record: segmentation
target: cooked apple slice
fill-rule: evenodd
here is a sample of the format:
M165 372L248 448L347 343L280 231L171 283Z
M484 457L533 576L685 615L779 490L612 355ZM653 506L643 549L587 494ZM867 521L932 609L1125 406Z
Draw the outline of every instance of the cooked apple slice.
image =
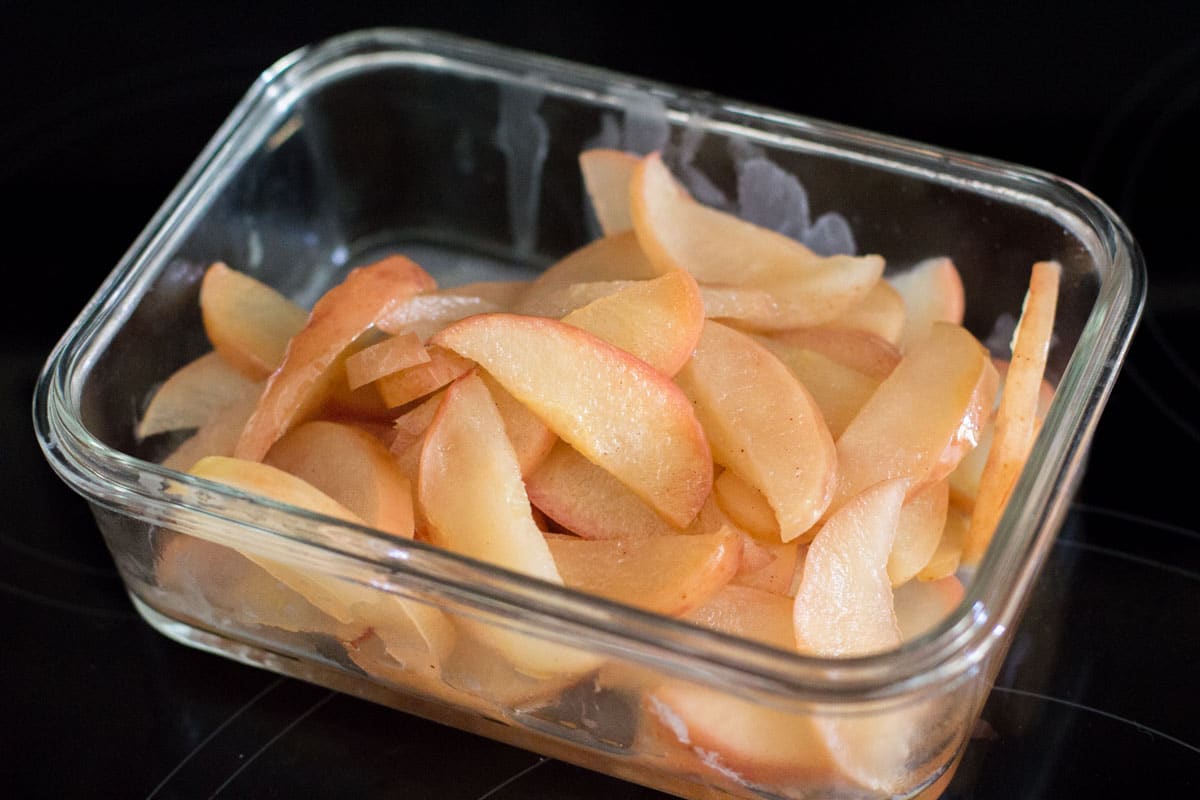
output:
M233 368L217 352L209 352L178 369L158 388L137 425L135 435L140 440L159 433L200 427L231 403L257 397L262 389L262 384L246 378L243 373Z
M965 328L940 321L900 362L837 441L839 481L831 510L880 480L906 478L912 495L948 476L966 452L976 445L981 428L989 416L998 380L996 371L982 345Z
M475 296L438 293L414 294L403 302L397 304L374 323L380 331L394 335L413 334L424 342L447 325L459 320L477 314L501 311L504 307L490 300Z
M852 306L836 318L826 323L825 327L836 329L858 330L876 335L892 344L898 344L906 323L906 314L905 303L900 293L886 281L878 281L861 301Z
M504 422L504 429L516 455L522 476L527 477L533 473L548 455L557 440L557 436L532 412L509 393L490 375L484 373L479 376L487 388Z
M784 342L772 337L760 336L755 339L787 366L805 388L811 393L835 441L842 434L879 386L881 379L871 377L831 359L818 352Z
M881 277L884 265L878 256L853 257L847 256L820 257L795 240L695 202L676 182L657 154L651 154L640 161L631 184L631 214L637 238L648 259L661 274L676 268L688 270L700 283L758 287L772 292L778 304L778 312L759 319L743 321L759 327L774 329L820 324L832 320L864 298Z
M304 310L268 286L245 274L231 269L219 261L209 267L201 283L199 298L203 322L209 341L226 362L254 381L262 380L272 373L283 360L290 339L304 327L308 315Z
M637 358L583 330L559 321L506 314L472 316L445 329L432 341L480 364L514 397L533 411L552 431L593 462L605 468L676 526L685 527L696 515L712 488L712 464L707 440L688 399L670 380Z
M829 359L879 381L886 379L900 362L901 353L895 346L873 333L846 329L836 329L824 328L796 329L775 332L767 336L759 337L762 342L770 341L819 353Z
M294 428L275 443L264 459L265 463L301 478L340 503L369 525L397 536L408 538L413 536L412 494L409 481L387 449L370 434L345 424L325 421L312 421Z
M633 355L668 376L673 376L691 356L699 339L704 320L704 306L698 285L688 273L678 269L653 280L631 283L613 294L596 300L563 316L562 322L581 328Z
M645 256L634 233L628 231L597 240L572 252L554 264L535 280L517 305L515 311L524 314L536 315L554 302L553 297L567 287L582 283L653 279L664 272L657 269Z
M450 386L425 436L419 467L418 496L434 543L456 553L558 585L563 583L543 534L534 523L515 454L505 432L502 419L485 385L475 374L468 374ZM590 667L594 658L578 650L491 625L462 620L478 636L501 651L521 670L537 675L578 671Z
M747 335L708 320L691 360L677 376L677 381L693 402L712 448L713 460L737 473L763 495L775 513L782 541L791 541L805 532L820 518L831 498L836 475L836 453L833 441L813 399L778 359Z
M275 442L291 427L311 417L345 379L339 364L346 350L383 315L412 294L437 287L432 278L414 263L400 256L392 256L369 266L353 270L341 284L332 288L316 303L308 322L292 339L283 362L272 375L254 413L248 422L235 451L238 458L259 461Z
M430 361L430 357L421 339L417 334L411 332L388 337L353 354L346 359L345 364L348 386L352 391L373 382L384 376Z
M731 469L727 469L714 480L713 492L719 506L737 525L757 539L768 542L780 542L780 528L773 509L760 491L739 476Z
M496 307L494 310L510 311L514 309L518 301L531 286L532 281L484 281L474 282L457 286L440 288L435 294L445 296L457 296L477 298Z
M986 422L980 432L977 446L965 455L949 476L951 491L951 502L968 513L974 508L981 478L991 447L995 431L994 417Z
M852 498L823 525L809 547L794 604L794 620L797 645L800 652L825 657L862 656L891 649L900 643L900 633L895 616L891 583L888 577L887 566L907 488L906 480L898 479L875 484Z
M398 408L446 386L472 369L474 362L438 346L430 346L425 349L429 357L428 361L382 377L374 384L387 408Z
M954 575L959 568L963 546L970 524L970 512L957 507L953 503L948 507L946 523L937 547L926 566L916 575L920 581L935 581Z
M960 275L951 259L942 257L924 260L905 272L888 277L887 281L902 297L905 310L904 327L897 343L904 352L910 349L919 339L928 334L933 323L939 321L962 324L965 310L964 291Z
M933 484L905 502L901 510L895 538L887 565L887 571L893 588L904 584L919 573L928 563L937 549L946 525L949 497L949 485L946 479Z
M791 599L779 594L744 585L730 584L722 588L705 602L684 615L684 620L717 631L767 644L785 651L792 651L795 646Z
M903 641L908 641L917 638L935 627L949 616L958 607L966 591L958 578L952 575L935 581L911 581L894 589L895 610Z
M706 602L732 579L738 570L742 551L742 538L728 529L711 534L637 537L602 540L588 540L561 534L546 534L546 540L565 586L667 616L680 616Z
M163 466L180 471L188 471L199 460L208 456L232 456L247 421L254 411L264 384L259 382L256 391L221 408L190 437L184 441L161 462Z
M755 543L757 547L764 548L775 557L770 562L756 569L741 569L731 583L772 593L773 594L793 598L799 585L800 570L807 548L795 541L789 543L771 544ZM744 553L743 565L748 561Z
M965 564L977 564L990 542L1013 488L1032 447L1036 434L1038 401L1053 331L1061 271L1061 266L1055 262L1039 262L1034 265L1022 313L1013 336L1012 356L995 420L995 433L981 478L962 558Z
M632 228L629 204L630 182L639 160L636 156L617 150L597 148L584 151L579 158L580 165L586 190L604 235L613 235Z

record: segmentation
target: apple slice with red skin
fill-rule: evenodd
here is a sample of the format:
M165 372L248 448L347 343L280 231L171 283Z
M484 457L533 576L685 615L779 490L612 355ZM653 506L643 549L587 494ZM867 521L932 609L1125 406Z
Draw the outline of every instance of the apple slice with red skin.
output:
M316 304L305 327L292 338L283 361L270 378L256 410L248 422L235 451L236 457L256 461L261 459L275 442L291 427L311 417L339 386L345 385L345 376L339 367L345 351L383 315L412 294L437 287L435 281L412 261L400 256L392 256L369 266L353 270L342 283L329 290Z
M583 330L560 321L506 314L490 314L465 319L443 330L432 341L480 364L499 384L540 418L547 427L594 463L608 470L676 527L685 527L696 515L712 488L712 464L707 440L688 399L670 380L641 360Z
M784 365L748 335L708 320L692 358L675 378L694 404L711 446L714 461L732 470L762 494L775 512L782 541L791 541L805 532L821 517L831 499L836 475L836 453L832 439L814 400Z
M475 363L437 346L424 347L428 355L428 360L400 371L382 377L374 383L384 404L389 408L398 408L439 390L473 369Z
M225 361L253 381L259 381L270 375L281 363L290 339L303 328L308 316L306 311L265 284L218 261L208 268L201 283L199 299L203 322L209 341Z
M459 554L558 585L564 584L542 532L536 526L524 488L516 456L505 432L503 421L484 383L472 372L450 385L426 434L419 464L418 497L433 543ZM550 675L582 671L594 666L594 657L582 651L488 623L464 618L458 623L471 629L474 635L504 653L516 668L533 675Z

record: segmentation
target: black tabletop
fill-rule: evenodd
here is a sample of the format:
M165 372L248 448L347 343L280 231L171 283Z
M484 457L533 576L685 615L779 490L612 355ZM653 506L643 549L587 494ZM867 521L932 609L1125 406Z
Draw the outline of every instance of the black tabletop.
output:
M1096 435L1088 470L946 798L1200 797L1200 523L1194 486L1200 447L1200 376L1195 184L1200 177L1200 20L1189 4L1006 4L994 13L945 3L822 11L796 4L785 15L747 6L670 10L610 2L570 8L529 2L456 6L370 2L315 9L295 3L124 4L68 7L11 1L0 4L0 193L6 200L0 348L0 482L5 500L0 524L0 795L18 797L387 797L464 799L659 797L655 792L178 645L155 632L135 614L86 506L50 472L32 435L29 410L34 381L48 351L261 69L295 47L352 29L381 25L437 28L1052 171L1094 190L1128 222L1148 257L1150 292L1146 315Z

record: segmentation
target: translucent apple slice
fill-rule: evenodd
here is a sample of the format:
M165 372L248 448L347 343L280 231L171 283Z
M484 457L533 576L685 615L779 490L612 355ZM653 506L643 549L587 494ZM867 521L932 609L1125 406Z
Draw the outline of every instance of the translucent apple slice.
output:
M549 454L558 439L556 435L531 411L508 392L491 376L485 373L479 376L487 388L503 420L505 431L516 455L522 476L526 478L533 473Z
M1034 265L1022 313L1013 336L1012 357L996 416L994 438L981 476L970 528L963 550L963 563L974 564L980 560L989 543L1036 436L1038 405L1049 348L1052 340L1061 269L1057 262L1039 262Z
M558 585L564 584L543 535L534 522L515 454L505 432L502 418L482 380L470 373L450 386L425 436L419 466L418 497L434 543L456 553ZM594 658L575 649L480 622L462 620L477 636L498 649L517 667L534 675L557 674L585 669L593 665Z
M730 529L711 534L635 537L601 540L589 540L567 535L546 534L546 540L565 586L666 616L680 616L706 602L732 579L738 570L742 552L742 539Z
M767 644L790 652L795 647L792 617L792 602L790 598L758 588L735 584L731 584L723 587L705 602L683 616L686 621L717 631Z
M268 286L245 274L231 269L218 261L209 267L201 283L199 299L203 322L209 341L227 362L252 380L262 380L272 373L282 362L289 340L304 327L308 317L307 312Z
M911 581L894 589L895 610L903 641L910 641L933 629L950 615L958 606L965 594L965 589L957 577L952 575L935 581Z
M629 205L629 189L631 180L639 160L636 156L617 150L597 148L584 151L578 158L586 190L599 223L605 235L611 235L632 229Z
M755 338L785 364L813 397L833 437L838 438L878 388L881 379L871 377L817 352L770 337L763 336Z
M411 334L417 336L423 343L447 325L475 314L496 312L505 308L490 299L468 295L438 293L413 295L403 302L399 303L378 319L375 324L380 331L394 335Z
M821 257L794 240L698 203L676 182L657 154L651 154L640 161L631 183L631 211L634 229L641 247L660 273L677 268L688 270L700 283L755 287L770 290L778 304L777 314L745 322L771 329L816 325L832 320L864 298L880 278L885 263L877 256L843 256Z
M472 369L475 362L436 346L426 347L428 361L379 378L374 385L387 408L398 408L446 386Z
M329 290L316 304L305 327L292 338L283 361L270 378L256 410L248 422L235 451L239 459L260 460L279 437L294 425L311 417L338 387L346 384L340 363L347 349L393 307L415 293L437 287L432 278L413 262L400 256L392 256L369 266L353 270L342 283Z
M694 404L712 449L713 460L737 473L763 495L775 513L782 541L791 541L805 532L821 517L831 498L836 475L836 453L833 441L813 398L778 359L747 335L708 320L691 360L675 378Z
M767 549L774 557L768 564L754 570L742 569L732 581L733 584L757 589L788 598L793 598L798 587L799 577L799 568L807 551L807 547L794 542L769 545L758 542L757 546ZM789 602L789 626L791 606ZM744 555L743 564L747 560Z
M257 397L262 389L262 383L250 380L241 372L233 368L217 353L213 350L178 369L158 388L137 425L135 435L140 440L159 433L200 427L231 403Z
M949 501L949 484L946 479L931 485L905 502L900 514L895 538L887 565L887 571L893 587L904 584L917 575L928 563L937 549L946 524Z
M675 526L685 527L696 515L712 488L712 464L707 440L688 399L670 380L641 360L587 332L563 322L508 314L474 316L448 327L432 341L478 363L513 396L535 413L552 431L593 462L608 470Z
M640 359L667 376L674 376L690 357L698 342L704 322L704 306L699 287L689 274L679 269L655 279L630 283L614 293L596 300L563 316L562 322L578 327L593 334Z
M835 329L856 330L876 335L893 345L898 343L906 323L906 314L905 303L900 293L886 281L878 281L863 299L824 326Z
M636 236L631 230L597 240L572 252L550 267L534 281L514 310L518 313L536 315L550 304L554 295L573 284L631 280L650 280L666 272L656 268L643 253Z
M977 444L979 433L990 414L998 378L987 351L968 331L956 325L939 322L905 357L881 385L838 440L837 448L839 479L832 510L873 484L893 478L907 478L912 495L948 476L964 455Z
M348 425L325 421L312 421L294 428L276 442L264 459L265 463L301 478L340 503L371 526L403 538L413 538L412 492L409 481L387 449L370 434Z
M422 340L417 334L410 332L394 336L390 336L349 356L345 362L346 375L349 388L353 390L373 382L384 376L430 361L430 357L425 348Z
M873 333L846 329L818 328L802 329L775 332L759 339L777 342L783 345L800 348L818 353L836 362L879 381L886 379L900 362L901 353L894 345Z
M928 259L920 262L907 271L888 277L887 281L901 295L906 313L903 330L897 343L906 352L921 338L927 335L933 323L939 321L961 324L965 313L965 297L961 278L952 260L947 257Z
M823 657L863 656L892 649L900 642L887 566L907 488L906 480L898 479L875 484L852 498L824 524L809 546L794 604L794 621L797 645L800 652Z
M437 290L436 295L469 297L476 298L496 306L496 310L508 311L514 309L522 296L530 287L533 281L480 281L451 287L447 287Z
M760 491L739 476L731 469L727 469L714 480L714 496L722 511L741 528L757 539L768 542L780 542L780 528L773 509Z
M198 461L207 456L231 456L250 417L253 413L264 384L260 382L256 391L221 408L190 437L184 441L161 462L163 466L180 471L188 471Z
M936 549L928 562L916 576L920 581L934 581L954 575L959 568L963 546L970 523L970 512L952 505L948 506L946 523Z

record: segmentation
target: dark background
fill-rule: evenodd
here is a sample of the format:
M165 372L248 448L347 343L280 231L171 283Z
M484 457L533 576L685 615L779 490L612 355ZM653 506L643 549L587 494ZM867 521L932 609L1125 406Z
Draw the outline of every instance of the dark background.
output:
M0 487L0 625L0 797L394 797L433 798L652 797L652 792L181 647L155 633L135 616L85 506L52 475L32 438L28 400L48 351L257 75L295 47L353 29L381 25L436 28L1054 172L1089 187L1127 220L1146 253L1151 287L1147 315L1097 435L1092 463L948 798L1179 797L1200 796L1200 517L1194 509L1200 382L1196 343L1196 181L1200 174L1200 14L1190 3L1036 4L965 10L957 3L822 6L675 8L619 3L356 3L51 4L0 0L0 169L4 286L0 293Z

